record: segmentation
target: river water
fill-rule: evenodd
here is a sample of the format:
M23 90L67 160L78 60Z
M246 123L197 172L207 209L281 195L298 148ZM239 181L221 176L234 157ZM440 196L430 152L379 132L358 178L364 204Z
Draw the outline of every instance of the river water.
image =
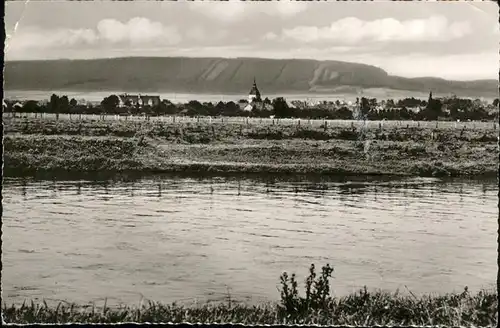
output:
M164 176L132 180L96 181L55 181L5 178L3 188L3 268L2 276L3 302L10 303L32 300L87 302L136 305L143 299L165 302L220 301L230 296L233 300L254 303L279 300L278 282L281 272L297 273L301 286L311 262L318 267L328 263L335 268L332 285L335 295L344 295L364 287L405 292L407 288L416 294L462 291L465 285L472 291L493 287L496 280L496 247L498 207L498 189L496 181L478 181L423 179L395 180L284 180L272 178L195 178Z

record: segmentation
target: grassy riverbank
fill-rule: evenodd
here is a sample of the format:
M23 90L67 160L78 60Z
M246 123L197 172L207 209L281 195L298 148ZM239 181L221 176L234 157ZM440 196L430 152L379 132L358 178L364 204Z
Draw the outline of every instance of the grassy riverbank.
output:
M334 325L437 325L464 326L494 326L498 319L498 301L496 293L481 291L474 295L469 293L466 287L462 293L437 296L424 296L419 298L412 293L408 295L391 294L386 292L370 292L365 288L357 293L343 297L331 297L330 281L334 269L328 265L322 267L321 272L316 273L315 266L311 265L308 276L305 280L304 286L305 294L300 295L295 274L289 275L285 272L280 276L281 290L281 301L277 303L269 303L256 306L251 306L232 302L189 306L173 305L150 302L138 307L130 307L110 308L105 305L101 307L59 303L56 307L44 304L2 305L2 316L7 323L60 323L75 322L98 323L137 322L162 323L171 322L267 324L311 324Z
M289 275L285 272L280 276L281 290L281 302L252 306L231 302L188 306L176 305L164 305L160 303L149 302L138 307L130 307L124 306L117 308L89 306L79 306L75 304L61 303L51 307L45 302L41 304L3 305L2 310L3 319L8 323L65 323L69 322L102 323L135 322L161 323L172 322L265 324L311 324L334 325L433 325L472 326L494 326L498 320L498 298L494 292L481 291L476 294L469 293L466 287L463 293L417 297L412 293L406 295L392 294L380 291L370 293L366 288L356 293L343 297L331 297L330 281L334 269L327 264L318 274L312 264L304 284L305 294L300 295L295 274Z
M350 325L395 325L434 325L457 326L496 326L498 318L496 294L483 291L473 295L467 293L420 297L406 296L381 292L369 292L361 291L355 294L331 300L325 307L311 309L300 312L291 312L279 305L271 303L255 306L227 302L222 304L209 304L186 306L172 304L168 305L152 302L136 307L109 308L61 303L52 307L46 304L4 305L2 311L5 322L22 324L35 323L59 323L76 322L95 323L144 322L155 323L166 322L179 323L183 322L210 323L275 324L295 324Z
M35 119L9 119L5 119L5 164L4 171L6 175L31 174L38 172L124 172L159 173L168 172L215 173L255 173L372 175L459 176L496 175L498 159L497 130L469 129L409 128L393 126L364 128L360 127L348 127L272 126L237 124L206 124L119 121L115 122L97 121L62 121Z

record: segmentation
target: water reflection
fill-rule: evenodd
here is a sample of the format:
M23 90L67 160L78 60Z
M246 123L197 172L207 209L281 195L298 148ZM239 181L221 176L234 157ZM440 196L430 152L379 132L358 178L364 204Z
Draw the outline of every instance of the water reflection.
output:
M237 300L275 300L280 294L275 290L279 275L284 269L304 276L311 262L321 265L329 262L336 267L335 293L344 294L364 285L392 290L407 285L415 292L448 292L468 285L472 291L495 282L496 265L490 259L495 257L496 224L498 188L495 181L446 180L432 179L344 178L264 177L159 177L135 179L61 181L4 178L4 270L2 280L6 301L18 301L35 296L50 297L86 302L104 297L111 297L130 304L136 301L131 295L141 293L150 299L169 302L186 298L216 298L231 287ZM19 290L28 281L33 289ZM59 281L57 290L53 288L53 281Z
M81 189L82 185L81 181L77 181L76 183L77 189L77 193L75 194L80 195L81 195Z
M24 179L22 179L21 183L21 187L22 189L21 190L23 198L23 200L26 200L27 190L27 181Z
M194 179L173 180L151 179L144 179L124 181L96 181L80 180L74 181L38 180L23 178L5 178L4 181L11 190L16 190L18 186L23 199L40 188L52 191L50 197L56 198L61 196L61 192L74 190L76 195L83 195L85 190L94 194L111 196L125 192L130 197L143 196L150 193L146 190L156 185L155 197L160 198L172 191L176 190L182 193L200 193L199 186L207 185L208 193L212 195L218 190L224 190L235 196L241 196L245 191L252 190L281 196L291 194L308 195L318 197L325 197L333 194L346 201L355 200L360 202L372 196L374 201L378 201L380 195L395 194L402 198L434 198L439 193L452 193L458 196L461 203L464 199L464 195L472 193L480 193L481 198L490 196L496 189L494 182L478 181L471 185L469 181L456 180L452 181L440 181L436 179L410 179L390 182L384 181L349 182L327 181L323 180L319 182L313 181L282 181L275 178L261 181L250 179L222 178L215 179L202 179L198 177ZM476 190L471 191L472 186Z

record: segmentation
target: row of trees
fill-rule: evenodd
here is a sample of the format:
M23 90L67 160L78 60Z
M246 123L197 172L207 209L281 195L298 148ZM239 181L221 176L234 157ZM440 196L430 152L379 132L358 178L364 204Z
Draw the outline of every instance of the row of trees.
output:
M131 106L119 107L119 98L115 95L108 96L98 105L81 105L74 99L69 100L67 96L60 97L53 94L47 104L41 104L32 100L25 102L20 108L16 108L10 102L5 111L49 113L94 114L126 114L155 116L160 115L213 116L237 116L268 117L272 115L284 118L323 119L358 119L379 120L383 119L392 120L436 120L440 119L457 120L489 120L498 119L498 110L494 114L488 111L481 101L454 97L441 99L434 99L431 94L427 101L413 98L402 99L396 102L392 99L379 103L376 98L369 99L364 97L357 99L356 105L351 108L337 101L334 107L322 104L301 108L290 106L282 96L271 101L267 99L264 105L254 108L250 111L243 110L236 102L201 103L195 100L182 104L174 104L166 99L156 106ZM492 105L498 108L499 102L496 98ZM411 110L420 106L420 111Z

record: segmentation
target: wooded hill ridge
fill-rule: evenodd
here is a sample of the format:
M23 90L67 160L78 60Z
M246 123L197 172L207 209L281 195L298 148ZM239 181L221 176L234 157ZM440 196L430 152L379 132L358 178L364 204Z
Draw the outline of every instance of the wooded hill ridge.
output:
M411 78L392 76L382 69L371 65L338 61L320 61L304 59L223 58L161 57L125 57L117 58L78 60L59 59L55 60L5 61L5 90L36 90L111 91L120 90L126 92L154 92L247 94L255 76L259 88L269 94L335 93L354 94L361 89L377 88L418 92L449 93L467 97L498 97L498 80L452 81L434 77Z

